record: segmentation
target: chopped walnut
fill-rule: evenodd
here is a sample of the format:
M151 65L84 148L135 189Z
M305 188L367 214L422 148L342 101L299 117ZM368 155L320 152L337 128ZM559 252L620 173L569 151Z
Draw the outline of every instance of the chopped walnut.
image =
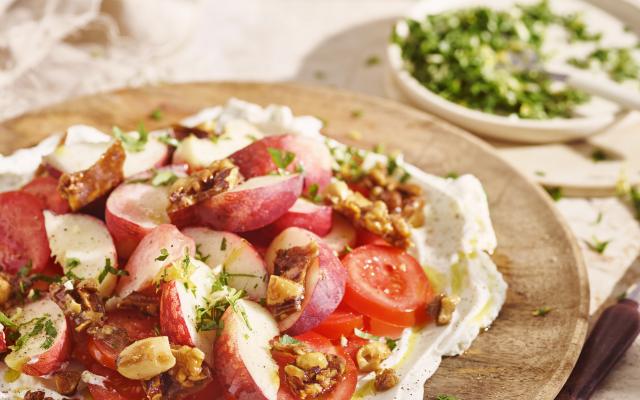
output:
M176 360L176 365L168 372L182 387L192 387L196 383L208 378L207 376L203 371L203 363L205 355L202 351L195 347L183 346L172 346L171 350Z
M457 305L460 301L460 298L456 296L448 296L444 294L439 294L428 307L428 313L435 321L437 325L442 326L447 325L450 323Z
M157 297L148 296L137 292L135 292L124 298L110 298L105 305L108 311L119 310L137 310L151 316L159 316L159 301Z
M0 306L4 305L6 303L10 300L12 292L12 287L10 282L9 279L5 279L5 277L1 275L0 276Z
M76 371L68 370L66 371L59 371L54 374L54 379L56 387L57 392L65 396L72 395L76 392L79 383L81 378L81 371Z
M63 284L57 283L51 284L49 290L52 298L62 309L67 317L68 317L75 323L75 332L89 331L93 328L100 328L104 323L104 306L98 292L98 284L96 280L83 280L75 284L73 290L69 290Z
M329 391L335 387L345 372L346 368L346 361L341 357L337 355L318 352L307 352L297 356L295 362L289 364L284 367L285 379L291 390L302 400L317 397Z
M354 224L382 237L396 247L407 248L412 245L410 237L411 233L409 224L404 220L402 216L397 214L390 214L388 209L386 203L380 200L372 201L366 198L361 194L350 189L344 181L337 181L330 184L326 189L325 196L332 205L335 210L350 219Z
M107 150L96 163L86 170L68 174L63 174L59 180L58 190L62 197L68 200L71 210L76 211L96 200L110 191L123 181L123 167L126 155L121 143L117 141L107 149Z
M165 385L162 375L158 375L146 381L142 381L142 387L145 392L146 396L146 400L161 400L164 398L163 394Z
M168 210L171 213L184 209L215 195L225 192L241 183L242 179L237 166L227 159L223 159L212 163L209 167L193 172L190 176L178 179L171 187L169 198L170 204Z
M395 386L399 383L399 378L396 373L393 369L388 368L386 369L380 369L376 371L376 374L374 384L375 389L379 392L383 391L387 391Z
M304 300L304 287L307 271L311 266L318 262L319 252L318 243L312 242L305 246L296 246L285 249L278 250L274 261L274 274L271 275L268 286L266 300L267 306L276 319L280 321L301 309L303 298Z
M310 351L307 345L302 342L292 343L283 343L279 340L275 339L272 343L272 351L282 352L287 353L293 355L301 355L306 353Z
M358 368L361 372L369 372L377 370L380 366L381 363L391 355L391 351L385 343L374 341L362 346L358 351L356 357Z
M47 397L45 392L41 390L33 391L30 390L25 393L24 398L23 400L54 400L52 397L48 396Z

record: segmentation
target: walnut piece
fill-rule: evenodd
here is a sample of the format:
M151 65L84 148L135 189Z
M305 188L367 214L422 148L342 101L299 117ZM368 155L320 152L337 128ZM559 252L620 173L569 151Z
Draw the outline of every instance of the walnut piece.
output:
M203 371L203 366L202 366L205 356L203 352L197 348L188 346L172 346L171 351L176 360L175 366L167 372L183 387L192 387L197 383L207 378L207 375Z
M304 298L304 286L291 280L275 275L271 275L268 284L266 299L266 304L268 308L277 320L282 320L294 313L301 310L302 302Z
M54 400L52 397L48 396L47 397L45 392L41 390L35 391L31 391L31 390L26 392L23 400Z
M399 378L393 369L388 368L386 369L380 369L376 371L376 374L374 384L375 389L379 392L383 391L387 391L395 386L399 383Z
M358 351L356 357L358 368L361 372L369 372L377 370L380 366L381 363L391 355L391 351L385 343L374 341L362 346Z
M171 213L179 211L189 207L212 196L225 192L241 183L242 179L237 166L227 159L223 159L212 163L209 167L193 172L190 176L181 178L174 182L170 190L168 211Z
M104 305L98 292L98 284L96 280L92 279L77 281L74 285L73 290L68 290L64 284L60 283L54 283L50 285L49 291L53 301L59 305L67 317L69 317L74 323L76 332L89 331L93 328L100 328L104 323Z
M294 363L287 364L284 368L285 378L286 382L292 391L301 399L315 398L333 389L337 384L346 371L346 361L338 355L309 351L297 356Z
M66 370L68 371L59 371L54 374L54 379L56 387L56 391L61 394L66 396L73 395L76 391L81 378L81 371Z
M372 201L364 197L361 193L352 191L344 181L335 181L328 186L325 192L325 196L336 211L348 218L353 224L369 231L382 237L394 246L402 248L412 247L410 226L402 216L398 214L390 214L386 204L380 200Z
M59 178L58 190L61 196L68 200L71 211L76 211L96 200L110 191L123 181L123 167L126 155L121 143L116 140L107 150L96 163L86 170L68 174L64 174Z

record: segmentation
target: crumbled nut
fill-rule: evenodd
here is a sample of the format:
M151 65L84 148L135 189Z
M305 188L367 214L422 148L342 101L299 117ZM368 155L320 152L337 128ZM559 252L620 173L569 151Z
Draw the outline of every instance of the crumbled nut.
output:
M318 261L319 249L317 242L312 242L305 246L295 246L285 249L281 249L277 251L274 261L274 274L298 283L304 284L307 270Z
M11 296L11 286L10 282L6 279L4 277L0 276L0 305L3 305L8 302Z
M383 391L387 391L395 386L399 383L399 378L393 369L388 368L386 369L380 369L376 371L376 374L374 384L375 389L379 392Z
M296 359L296 365L304 370L308 370L314 368L318 368L323 369L327 367L328 363L326 356L320 352L310 352L302 355L299 355Z
M310 351L308 347L305 343L301 342L297 343L289 343L285 344L278 340L274 340L272 343L272 351L282 352L294 355L301 355L306 353Z
M276 275L271 275L269 279L266 298L266 303L267 307L277 320L282 320L301 309L304 296L304 285Z
M26 392L23 400L54 400L52 397L48 396L47 397L45 392L41 390L35 391L31 391L31 390L27 392Z
M163 391L164 384L162 375L158 375L149 380L142 381L142 387L145 392L146 396L146 400L162 400L164 396Z
M98 284L96 280L83 280L74 285L73 290L69 290L62 284L57 283L51 284L49 290L52 300L58 304L62 309L66 316L70 318L74 323L76 332L90 331L94 328L100 328L104 322L104 305L98 292Z
M335 210L351 220L352 223L382 237L393 245L402 248L406 248L412 245L410 238L410 227L400 214L390 214L387 205L384 201L380 200L371 201L358 192L351 191L345 182L339 181L335 181L328 186L325 192L325 198L327 198Z
M123 167L126 155L121 143L116 140L107 150L96 163L86 170L68 174L64 174L59 178L58 190L61 196L68 200L71 211L76 211L104 195L123 181L124 177L123 172Z
M289 364L284 367L285 377L287 383L292 390L300 399L315 398L331 390L337 383L346 370L346 362L342 357L332 354L326 354L318 352L308 352L297 356L295 364Z
M451 322L452 317L460 298L456 296L442 296L440 302L440 307L436 323L438 326L447 325Z
M172 186L170 190L169 200L170 204L168 210L171 213L184 209L210 197L227 191L238 185L242 180L238 167L234 165L231 161L227 159L214 161L209 167L193 172L190 176L178 179Z
M160 337L152 337L135 341L121 351L116 361L117 371L126 378L137 380L147 380L169 370L174 367L176 363L176 359L172 353L168 338L165 335Z
M158 316L159 312L159 303L157 298L156 298L135 292L124 298L118 298L112 297L105 305L109 311L117 309L126 310L138 310L150 316Z
M195 383L207 378L203 371L202 365L205 357L205 354L197 348L188 346L173 346L171 350L176 360L176 365L168 372L182 387L192 387Z
M358 367L361 372L369 372L377 370L382 362L390 356L391 352L389 348L385 343L374 341L365 345L358 350L356 357Z
M57 392L63 395L73 395L76 391L76 390L81 378L81 371L76 371L68 370L66 371L59 371L54 374L54 379L56 387Z

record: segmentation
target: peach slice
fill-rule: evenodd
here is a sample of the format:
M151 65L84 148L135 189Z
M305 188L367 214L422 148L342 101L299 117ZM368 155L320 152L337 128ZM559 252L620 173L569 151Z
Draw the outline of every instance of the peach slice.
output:
M191 258L190 263L194 269L189 279L194 285L193 290L188 289L182 281L172 281L163 283L160 301L160 325L163 334L169 337L171 343L196 347L205 353L205 359L209 365L213 365L213 346L216 336L216 330L199 331L197 325L197 308L206 306L205 298L210 293L214 278L213 272L209 266L200 261ZM183 262L179 259L178 263Z
M71 343L66 319L61 308L54 301L47 299L43 299L24 306L21 312L17 312L13 317L13 322L20 327L19 331L21 336L17 343L24 340L18 349L13 350L5 357L4 361L9 368L33 376L40 376L47 375L57 370L68 358L71 347Z
M332 220L332 227L328 234L322 237L322 238L327 245L338 254L342 254L348 246L352 248L356 246L357 238L357 231L349 221L334 212Z
M52 255L57 263L61 265L65 273L72 274L80 279L96 279L99 284L98 288L101 295L107 297L113 292L117 281L117 276L108 272L104 275L105 268L107 263L114 268L118 267L116 249L112 238L104 223L95 217L81 214L65 214L57 215L50 211L44 210L45 227Z
M195 217L201 224L216 230L235 232L242 232L254 230L267 225L282 216L294 204L301 192L303 180L302 175L272 175L256 177L248 180L230 190L209 198L193 206Z
M119 297L124 298L132 293L142 291L152 286L155 279L164 267L182 258L186 254L195 255L195 244L192 239L182 234L175 226L168 224L162 224L155 228L145 236L130 257L125 267L128 274L120 279L116 288L116 293Z
M347 275L346 271L332 249L320 238L312 232L296 227L291 227L280 233L273 241L267 250L265 259L269 273L274 273L274 264L278 251L300 246L304 247L315 241L319 249L318 260L310 266L306 272L304 299L300 310L288 316L279 322L280 331L293 335L301 334L314 328L336 309L344 295Z
M248 300L238 300L236 309L229 307L221 319L225 326L215 344L215 370L221 382L234 397L239 400L276 400L280 384L278 366L270 355L270 342L278 333L278 326L269 312L258 304Z
M244 238L229 232L216 231L206 228L187 228L182 231L186 236L190 237L195 241L198 251L204 262L212 268L224 267L224 271L229 275L229 285L239 290L244 290L251 299L258 301L265 298L266 294L268 275L265 262L253 246Z
M238 151L230 156L231 160L238 165L243 176L250 177L265 175L276 171L278 167L271 156L270 149L274 149L295 154L295 158L287 168L290 172L302 170L305 178L304 190L308 191L314 184L321 190L330 183L332 175L332 167L333 159L327 147L320 140L296 135L278 135L276 136L268 136Z

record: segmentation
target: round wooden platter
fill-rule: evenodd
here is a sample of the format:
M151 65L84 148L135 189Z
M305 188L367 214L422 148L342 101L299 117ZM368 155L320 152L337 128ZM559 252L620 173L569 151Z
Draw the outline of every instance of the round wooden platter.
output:
M308 87L291 84L229 83L195 83L130 89L71 100L0 124L0 152L6 154L18 148L32 145L52 132L62 132L71 124L90 124L109 132L113 124L123 128L135 128L141 120L149 129L172 123L206 106L222 104L234 97L265 105L272 103L290 105L296 115L315 115L326 121L325 134L366 149L378 143L386 143L388 148L401 150L408 161L433 174L472 173L481 180L487 192L499 245L493 257L509 285L507 302L492 327L481 335L464 355L445 359L437 372L426 384L425 398L431 399L443 392L465 400L480 399L553 399L572 370L586 335L589 297L586 272L575 241L544 192L499 158L488 145L439 119L394 102L326 88ZM544 317L533 317L532 311L543 306L551 307L552 311ZM160 122L149 118L150 111L160 107L164 116ZM362 133L362 138L355 142L353 131Z

